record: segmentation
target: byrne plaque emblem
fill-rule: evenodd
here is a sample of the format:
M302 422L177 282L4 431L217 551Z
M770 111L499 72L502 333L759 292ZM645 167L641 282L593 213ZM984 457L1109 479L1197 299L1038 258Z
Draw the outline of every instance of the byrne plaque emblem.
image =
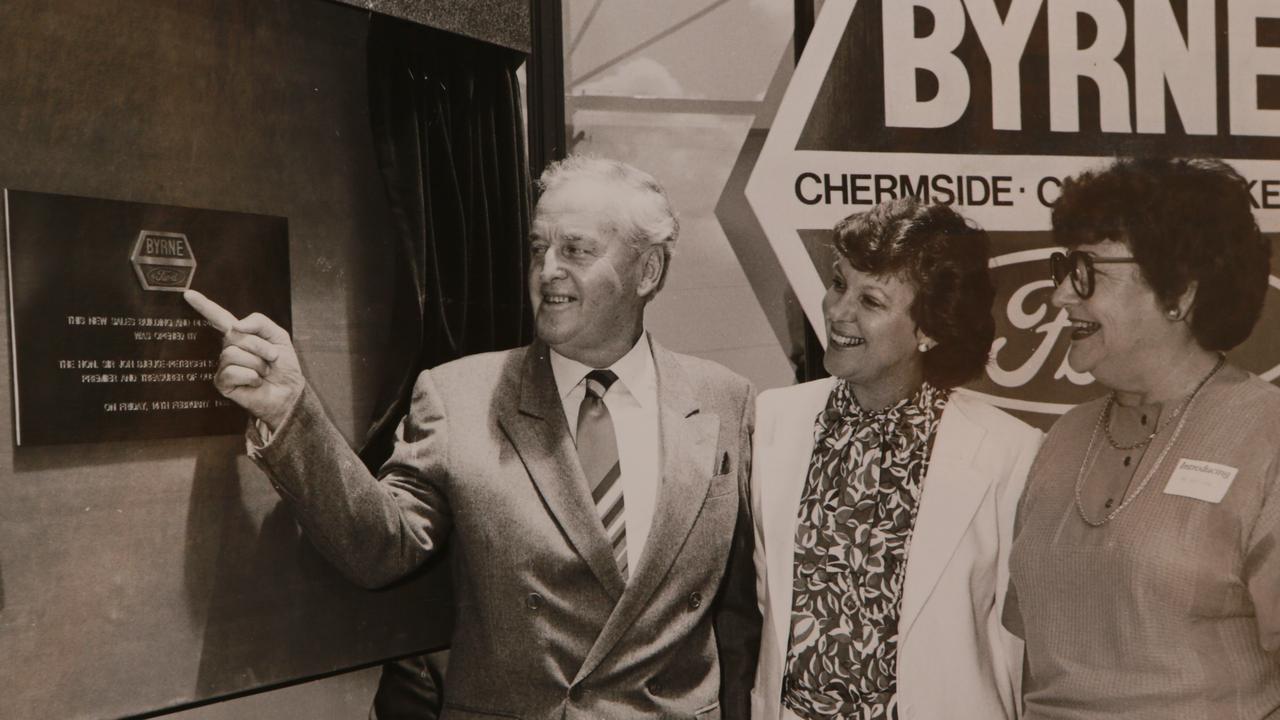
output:
M181 292L189 288L196 268L196 261L190 241L185 234L179 233L142 230L139 234L130 258L136 274L144 290L155 291Z

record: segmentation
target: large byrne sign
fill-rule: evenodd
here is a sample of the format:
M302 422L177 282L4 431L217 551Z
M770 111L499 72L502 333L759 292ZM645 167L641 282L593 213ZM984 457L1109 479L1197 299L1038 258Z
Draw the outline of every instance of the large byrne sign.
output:
M1280 3L1267 0L827 0L746 188L747 195L808 318L825 342L820 304L831 259L825 244L831 227L844 216L904 194L953 205L993 233L998 331L986 377L975 386L999 405L1031 412L1056 414L1098 391L1086 389L1093 379L1065 364L1065 313L1050 307L1046 257L1052 250L1048 211L1064 178L1121 154L1223 157L1248 179L1255 213L1265 233L1280 233ZM1272 272L1272 292L1256 335L1233 354L1233 360L1273 381L1280 376L1280 279Z
M192 286L210 293L240 315L259 309L287 328L291 325L287 220L279 217L7 190L4 199L14 389L15 439L18 445L148 439L240 432L245 421L243 412L218 395L210 383L221 347L221 336L183 302L181 291Z

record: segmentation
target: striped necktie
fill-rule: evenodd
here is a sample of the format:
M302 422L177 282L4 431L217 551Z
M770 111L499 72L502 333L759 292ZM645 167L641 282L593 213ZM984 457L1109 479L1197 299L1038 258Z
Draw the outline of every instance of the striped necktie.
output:
M623 489L620 480L621 473L615 432L609 411L604 402L603 397L618 376L608 370L593 370L585 377L586 391L578 412L576 442L581 464L597 510L612 548L612 553L625 582L628 576Z

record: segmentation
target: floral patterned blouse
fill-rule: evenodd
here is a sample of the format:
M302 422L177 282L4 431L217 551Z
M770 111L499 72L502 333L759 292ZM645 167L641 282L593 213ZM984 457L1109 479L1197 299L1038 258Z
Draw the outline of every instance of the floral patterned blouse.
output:
M862 410L847 382L838 381L816 423L814 448L799 509L794 566L791 633L783 689L782 704L802 718L876 720L896 718L896 666L898 623L907 555L938 420L951 393L925 383L916 394L880 411Z

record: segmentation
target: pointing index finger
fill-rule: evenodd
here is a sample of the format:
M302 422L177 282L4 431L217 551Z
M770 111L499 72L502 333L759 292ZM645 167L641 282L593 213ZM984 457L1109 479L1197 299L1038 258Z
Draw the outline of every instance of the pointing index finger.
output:
M207 320L214 329L223 334L227 333L237 321L236 317L230 312L198 291L192 290L186 290L183 294L184 300L203 317Z

